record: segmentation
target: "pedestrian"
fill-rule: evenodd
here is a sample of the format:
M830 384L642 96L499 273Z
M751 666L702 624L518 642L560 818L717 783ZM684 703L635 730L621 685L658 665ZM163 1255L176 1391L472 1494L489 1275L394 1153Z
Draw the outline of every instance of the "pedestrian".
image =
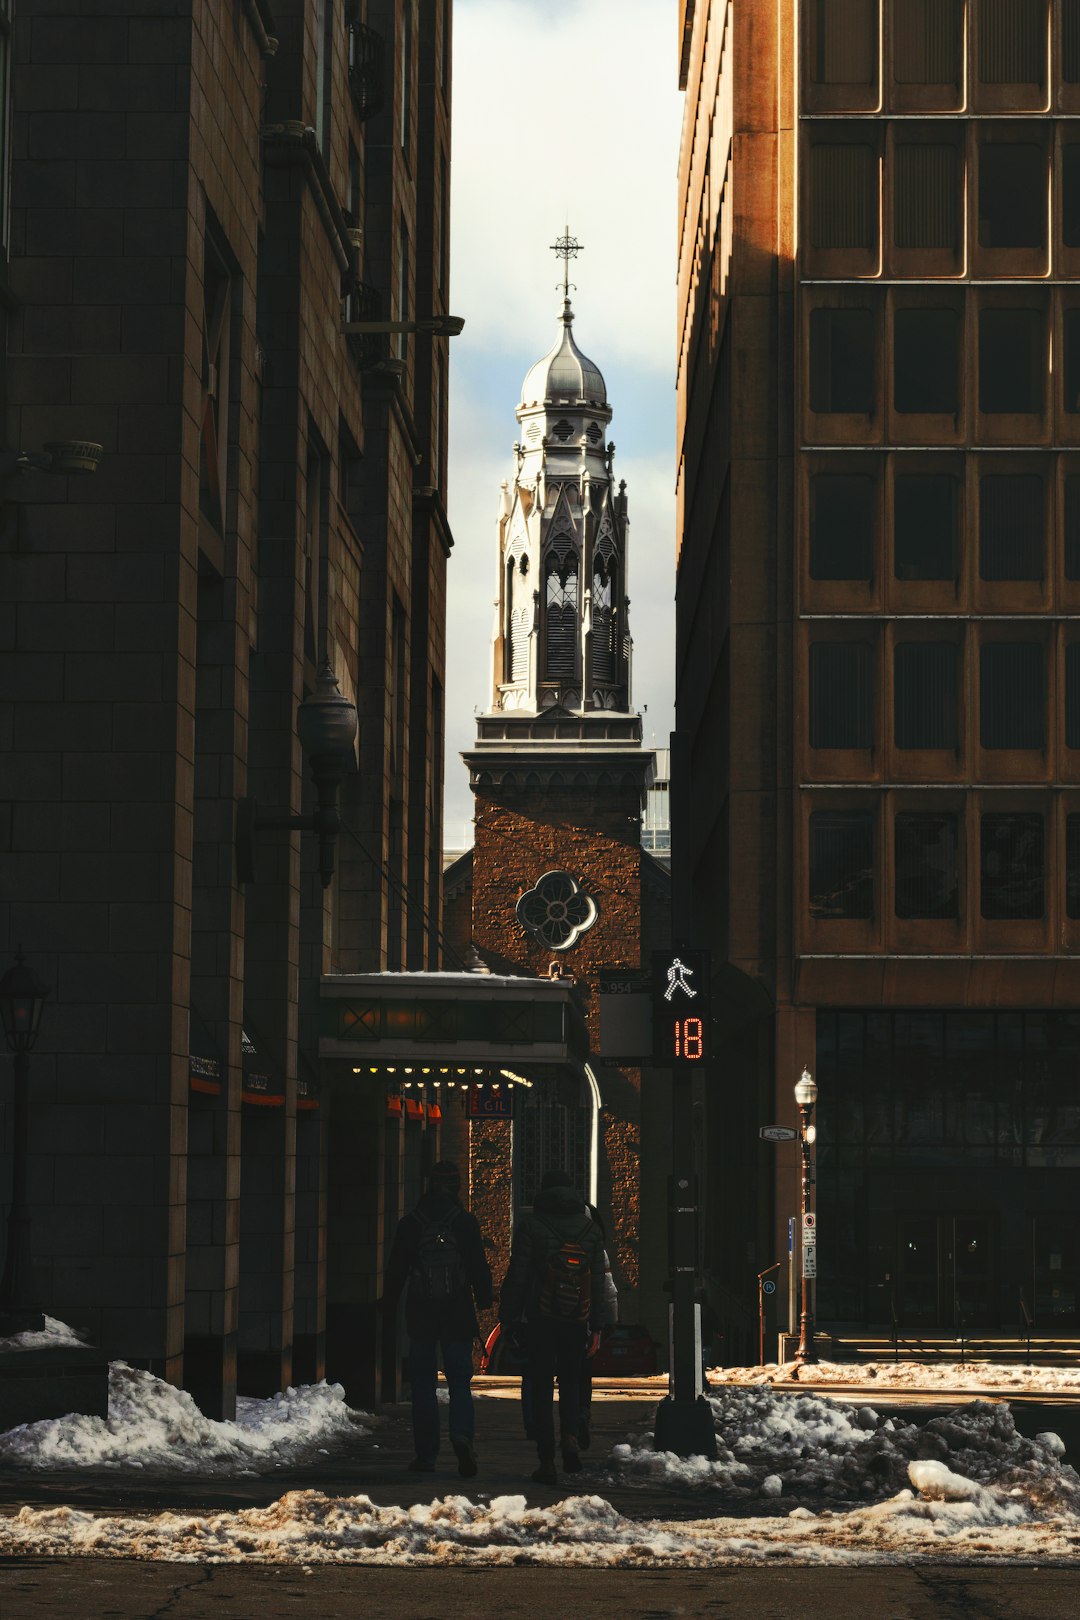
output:
M537 1443L539 1466L531 1477L537 1482L556 1487L553 1394L558 1380L560 1441L563 1466L567 1473L581 1472L578 1434L581 1369L587 1348L596 1346L604 1292L604 1253L602 1236L565 1171L546 1172L532 1210L519 1218L514 1231L510 1260L501 1291L499 1314L503 1332L516 1337L524 1326L527 1349L531 1423Z
M449 1435L461 1478L473 1478L478 1472L472 1391L472 1343L479 1333L476 1311L492 1304L492 1281L478 1222L459 1202L460 1174L454 1162L440 1161L430 1171L427 1189L414 1209L399 1222L385 1273L384 1298L393 1304L406 1286L406 1327L410 1342L409 1358L415 1455L407 1467L414 1472L433 1472L441 1442L437 1382L440 1359L449 1390Z
M596 1336L591 1336L582 1358L579 1390L578 1439L580 1450L588 1449L591 1442L591 1413L593 1368L598 1342ZM593 1314L599 1330L618 1323L618 1293L613 1277L609 1255L605 1246L603 1252L604 1270L602 1295L598 1307ZM600 1233L602 1242L606 1243L606 1234L603 1221L594 1205L586 1203L586 1209Z

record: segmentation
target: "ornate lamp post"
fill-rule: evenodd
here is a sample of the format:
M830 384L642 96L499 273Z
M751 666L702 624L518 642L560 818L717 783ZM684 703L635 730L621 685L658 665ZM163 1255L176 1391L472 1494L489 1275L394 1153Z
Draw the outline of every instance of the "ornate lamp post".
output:
M338 807L338 794L345 774L356 770L355 743L358 723L356 707L342 694L328 659L324 659L319 669L314 692L297 709L297 730L301 747L309 763L318 799L318 809L308 816L262 811L253 798L242 798L238 804L236 830L237 877L241 883L254 880L254 834L265 829L313 831L318 835L320 876L324 888L330 885L334 872L338 834L342 827Z
M13 1055L14 1086L12 1148L12 1195L8 1218L4 1267L0 1285L0 1336L44 1328L44 1314L32 1303L30 1221L26 1192L29 1143L28 1087L29 1055L35 1041L48 989L25 963L20 946L15 963L0 979L0 1015L7 1044Z
M796 1363L816 1363L818 1358L814 1342L813 1291L812 1279L816 1278L816 1225L808 1226L807 1219L812 1201L811 1149L816 1139L816 1128L812 1122L813 1112L819 1090L809 1070L805 1067L794 1089L795 1100L801 1115L802 1180L801 1184L802 1246L802 1286L799 1343L796 1354Z

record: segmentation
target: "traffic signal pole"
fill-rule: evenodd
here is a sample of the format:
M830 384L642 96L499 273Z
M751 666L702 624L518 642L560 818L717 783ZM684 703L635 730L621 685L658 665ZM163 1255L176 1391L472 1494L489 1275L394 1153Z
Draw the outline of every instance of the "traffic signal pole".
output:
M654 1054L657 1060L670 1066L672 1105L672 1173L669 1183L669 1287L671 1306L669 1392L656 1411L654 1443L657 1449L683 1456L717 1456L712 1411L704 1395L697 1262L699 1208L693 1165L693 1077L704 1070L710 1054L709 962L707 953L682 950L653 956Z

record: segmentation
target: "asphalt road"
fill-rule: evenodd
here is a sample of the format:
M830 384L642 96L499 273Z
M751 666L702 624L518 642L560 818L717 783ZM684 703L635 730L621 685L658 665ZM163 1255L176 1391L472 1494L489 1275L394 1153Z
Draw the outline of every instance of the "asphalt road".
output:
M390 1616L421 1620L536 1620L536 1616L604 1616L616 1620L665 1620L669 1617L707 1616L712 1620L1024 1620L1073 1620L1080 1612L1076 1569L898 1567L886 1569L720 1569L713 1571L593 1571L528 1568L492 1570L416 1570L328 1567L305 1574L293 1568L258 1566L190 1566L74 1559L0 1566L0 1613L4 1620L134 1620L293 1620L357 1620L357 1616Z

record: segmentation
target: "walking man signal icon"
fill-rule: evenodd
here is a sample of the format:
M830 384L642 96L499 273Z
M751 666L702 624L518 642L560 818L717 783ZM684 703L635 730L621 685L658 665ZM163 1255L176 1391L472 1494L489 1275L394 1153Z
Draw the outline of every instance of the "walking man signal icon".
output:
M667 971L667 988L664 992L664 999L670 1003L676 991L681 990L691 999L695 998L698 992L686 981L694 975L694 970L683 963L676 955Z

